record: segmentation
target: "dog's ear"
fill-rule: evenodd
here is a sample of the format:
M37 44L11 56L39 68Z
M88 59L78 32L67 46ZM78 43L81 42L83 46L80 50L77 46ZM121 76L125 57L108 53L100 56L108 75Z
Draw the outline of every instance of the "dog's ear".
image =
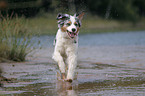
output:
M60 13L58 14L56 19L58 20L62 20L70 18L69 17L69 15L67 14L62 14Z
M85 13L83 12L79 13L81 14L75 15L80 19L78 20L82 20Z
M76 17L80 14L76 14L75 12L74 17Z

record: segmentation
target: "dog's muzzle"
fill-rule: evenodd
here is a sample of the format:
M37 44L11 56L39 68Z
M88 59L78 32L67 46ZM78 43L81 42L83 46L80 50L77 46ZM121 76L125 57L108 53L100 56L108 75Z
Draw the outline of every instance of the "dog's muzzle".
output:
M67 30L67 34L68 34L70 38L73 38L78 35L77 34L76 32L71 32Z

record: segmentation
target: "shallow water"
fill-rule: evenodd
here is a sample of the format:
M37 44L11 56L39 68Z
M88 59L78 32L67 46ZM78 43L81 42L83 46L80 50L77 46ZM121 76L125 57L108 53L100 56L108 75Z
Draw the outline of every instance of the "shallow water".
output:
M145 59L144 61L145 53L145 30L140 32L128 32L101 34L95 34L81 35L79 43L78 63L77 72L78 72L77 79L72 84L60 81L57 80L56 73L58 70L56 63L51 59L51 55L53 51L52 44L54 37L52 36L45 36L39 38L41 42L45 41L41 44L45 47L43 49L38 51L30 61L23 63L1 63L1 67L3 70L3 75L8 78L15 78L12 83L4 83L4 87L0 89L0 94L8 96L48 96L145 96Z

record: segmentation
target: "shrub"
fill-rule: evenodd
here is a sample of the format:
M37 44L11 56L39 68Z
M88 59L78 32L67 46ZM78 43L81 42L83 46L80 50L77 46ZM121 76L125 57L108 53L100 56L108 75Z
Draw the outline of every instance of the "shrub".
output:
M15 61L25 61L26 56L33 50L33 45L32 47L33 43L31 41L31 34L29 34L29 33L26 26L27 22L25 18L22 17L18 18L15 14L15 17L12 13L11 16L8 16L8 14L5 18L3 15L0 15L0 58L2 58Z

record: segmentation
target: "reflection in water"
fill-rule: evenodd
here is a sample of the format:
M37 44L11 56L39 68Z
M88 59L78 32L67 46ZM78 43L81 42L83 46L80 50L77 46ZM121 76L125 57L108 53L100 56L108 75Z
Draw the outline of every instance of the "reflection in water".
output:
M56 86L56 88L58 96L77 96L77 94L74 89L72 83L61 81L57 81Z

